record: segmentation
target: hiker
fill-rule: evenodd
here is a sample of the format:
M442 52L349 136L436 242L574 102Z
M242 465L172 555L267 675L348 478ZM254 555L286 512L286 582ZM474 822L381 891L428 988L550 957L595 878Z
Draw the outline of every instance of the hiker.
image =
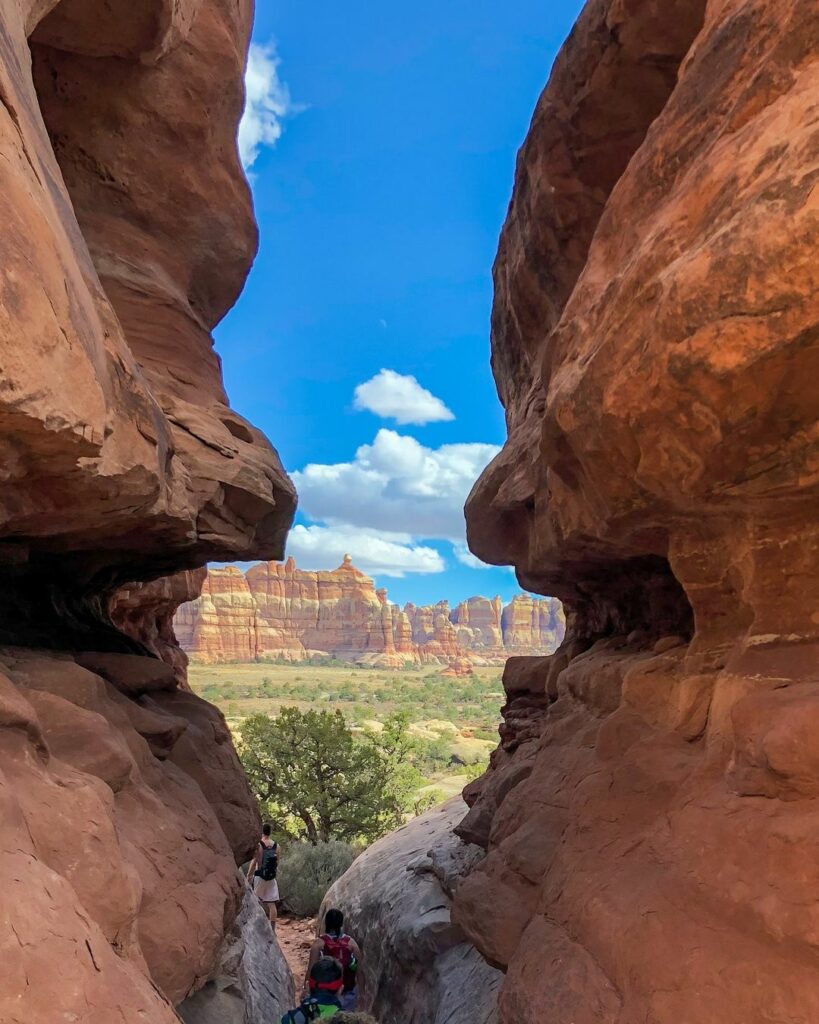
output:
M277 902L280 898L277 880L278 849L277 844L271 837L271 824L265 823L262 829L262 834L255 854L248 867L247 879L254 893L260 901L266 912L272 928L275 930L277 915Z
M328 956L335 959L341 964L343 971L343 986L340 998L343 1009L351 1011L356 1009L359 992L358 979L361 975L361 987L363 992L363 975L360 971L362 960L360 948L354 940L343 931L344 915L339 909L334 908L327 911L324 920L325 931L312 943L308 965L308 978L311 966L322 956ZM305 979L305 990L309 979Z
M281 1024L303 1024L316 1019L335 1016L341 1009L340 993L343 987L343 969L338 961L330 957L319 957L310 967L307 981L309 990L299 1007L284 1014L281 1019Z

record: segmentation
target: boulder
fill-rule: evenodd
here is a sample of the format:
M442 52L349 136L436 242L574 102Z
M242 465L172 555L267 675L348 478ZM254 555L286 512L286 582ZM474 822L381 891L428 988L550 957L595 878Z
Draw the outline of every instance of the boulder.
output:
M225 938L215 970L206 985L176 1007L185 1024L277 1024L283 1014L295 1005L294 979L259 901L246 889L240 912Z
M382 1024L493 1024L497 1019L497 994L503 976L484 961L450 917L452 898L462 880L483 855L479 848L465 844L452 831L466 809L460 797L408 823L367 849L327 893L321 913L334 905L345 913L345 928L361 946L364 965L365 1001Z

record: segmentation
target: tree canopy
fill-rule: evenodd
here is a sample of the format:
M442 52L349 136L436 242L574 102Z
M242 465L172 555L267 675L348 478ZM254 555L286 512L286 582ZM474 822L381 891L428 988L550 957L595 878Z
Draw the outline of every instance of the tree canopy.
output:
M278 834L284 837L307 840L313 843L335 840L371 842L402 823L421 775L408 759L412 743L408 733L406 715L390 716L381 732L355 736L340 711L304 711L291 707L282 709L275 719L263 714L251 715L240 726L240 756L254 792Z

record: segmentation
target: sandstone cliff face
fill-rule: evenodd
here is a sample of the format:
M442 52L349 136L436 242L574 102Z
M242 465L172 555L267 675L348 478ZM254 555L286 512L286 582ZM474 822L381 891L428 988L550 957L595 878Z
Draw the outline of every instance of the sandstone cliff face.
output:
M176 689L173 670L156 659L114 654L96 655L97 671L90 671L67 656L6 647L0 653L0 789L3 795L0 918L4 969L0 992L0 1019L11 1024L45 1024L63 1016L98 1024L116 1019L175 1021L172 1006L209 978L225 932L235 917L243 896L234 861L245 856L257 832L257 815L220 712L193 695ZM229 778L229 800L218 797Z
M295 501L292 488L267 440L228 408L209 332L241 290L256 242L250 199L234 146L251 9L250 0L13 0L0 6L0 363L0 644L0 878L1 1020L10 1023L177 1021L173 1006L209 980L243 899L234 864L247 855L258 827L258 816L220 713L180 687L186 661L174 644L171 622L177 604L196 595L207 558L279 557Z
M382 1024L493 1024L497 1021L497 997L502 975L483 960L449 916L452 898L465 874L482 858L481 849L463 842L452 831L463 815L466 805L458 798L420 817L368 848L327 894L322 912L334 905L345 912L345 928L361 945L364 964L366 1002Z
M90 3L79 0L13 0L0 13L3 52L0 73L0 213L4 228L2 288L0 430L4 483L0 507L0 639L46 644L116 645L98 596L121 584L203 564L207 559L280 554L294 506L293 490L267 440L228 408L209 332L240 291L257 242L249 194L239 166L234 137L242 99L241 76L251 5L220 0L152 0L140 5Z
M567 611L567 641L549 660L513 659L506 668L506 724L489 773L466 791L471 808L460 833L489 852L457 892L454 917L487 958L507 970L500 1001L502 1022L721 1022L810 1019L819 1016L814 908L819 879L815 802L819 789L813 720L819 707L819 542L815 512L819 491L816 380L819 363L819 10L814 2L590 0L557 62L519 156L515 188L495 267L493 365L509 428L508 443L474 488L466 507L471 548L484 559L513 563L526 589L559 595Z
M198 598L207 574L206 568L194 570L187 570L146 583L131 583L118 588L112 596L109 606L110 620L115 627L132 638L143 648L173 667L179 685L186 687L188 658L180 647L173 628L173 620L179 606Z
M207 663L282 657L297 661L318 653L364 664L392 667L413 663L450 663L468 657L483 663L503 663L509 652L547 653L555 648L563 637L565 619L559 601L518 595L504 609L500 599L470 598L451 612L447 601L427 606L406 605L403 609L388 602L386 589L376 589L373 580L357 570L348 556L336 570L315 572L298 569L294 560L256 564L244 574L234 566L209 570L199 598L179 607L173 623L180 645L194 660Z

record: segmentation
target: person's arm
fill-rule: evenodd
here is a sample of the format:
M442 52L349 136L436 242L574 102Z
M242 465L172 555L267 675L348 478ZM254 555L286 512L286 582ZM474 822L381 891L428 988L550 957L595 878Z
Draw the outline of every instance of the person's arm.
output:
M320 957L323 947L323 943L321 939L316 939L312 944L310 948L310 953L302 988L303 995L309 995L309 980L311 969Z
M247 872L247 879L248 883L251 883L254 873L258 866L259 858L259 850L257 845L255 854L248 867Z

